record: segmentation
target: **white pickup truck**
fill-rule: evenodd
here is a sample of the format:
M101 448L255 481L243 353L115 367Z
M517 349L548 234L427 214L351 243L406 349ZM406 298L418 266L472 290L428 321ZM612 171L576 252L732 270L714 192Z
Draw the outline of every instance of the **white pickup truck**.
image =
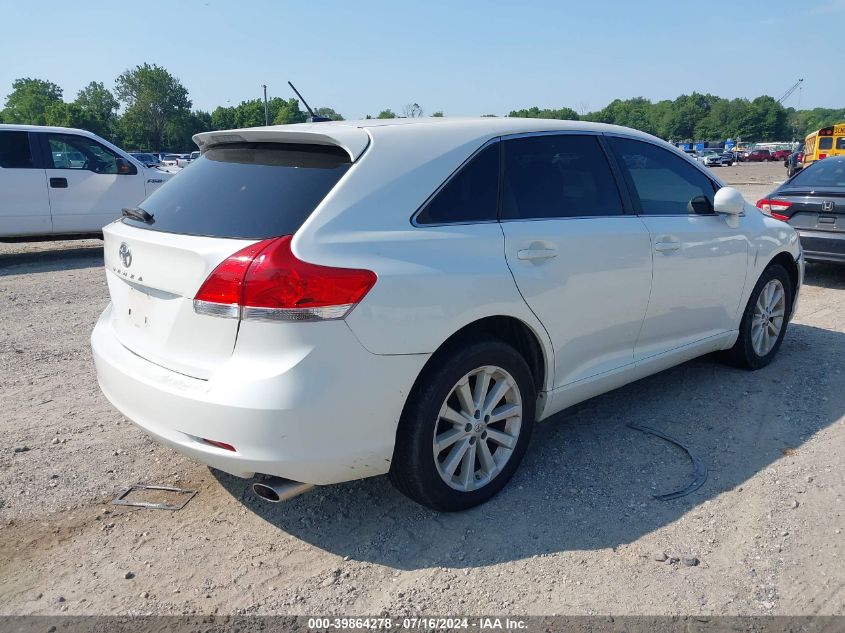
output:
M0 240L36 236L94 234L100 232L103 226L120 217L123 208L135 206L173 175L155 168L150 168L117 147L90 132L78 129L38 126L0 124Z

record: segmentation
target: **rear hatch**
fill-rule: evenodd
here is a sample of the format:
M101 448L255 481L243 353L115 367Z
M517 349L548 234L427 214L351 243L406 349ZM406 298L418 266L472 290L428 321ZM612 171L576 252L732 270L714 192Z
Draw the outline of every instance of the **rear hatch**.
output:
M259 240L295 233L351 166L351 152L336 145L306 144L300 133L296 143L272 142L246 142L239 135L233 143L212 145L202 156L139 205L152 219L147 222L127 216L103 229L106 272L112 303L111 326L120 343L139 356L176 372L199 378L208 378L219 364L231 356L237 337L239 320L195 313L193 300L201 286L218 265L234 253ZM284 141L284 134L276 132L276 138Z

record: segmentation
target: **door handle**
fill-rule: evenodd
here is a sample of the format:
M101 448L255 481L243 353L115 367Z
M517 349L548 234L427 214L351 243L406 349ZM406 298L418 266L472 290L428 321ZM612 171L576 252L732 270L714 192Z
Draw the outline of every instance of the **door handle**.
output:
M659 252L673 252L679 250L681 247L680 241L668 240L665 241L659 241L655 242L654 249Z
M62 177L51 177L49 180L50 188L68 188L68 182L66 178Z
M517 255L518 259L523 260L538 260L551 259L557 256L557 249L551 248L527 248L529 249L518 250Z

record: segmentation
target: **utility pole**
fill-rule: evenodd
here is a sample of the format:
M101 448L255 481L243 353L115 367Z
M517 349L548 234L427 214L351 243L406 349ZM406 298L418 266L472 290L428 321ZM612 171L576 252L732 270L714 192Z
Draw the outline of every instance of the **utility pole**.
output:
M265 125L269 126L268 102L267 97L267 84L262 84L264 99Z

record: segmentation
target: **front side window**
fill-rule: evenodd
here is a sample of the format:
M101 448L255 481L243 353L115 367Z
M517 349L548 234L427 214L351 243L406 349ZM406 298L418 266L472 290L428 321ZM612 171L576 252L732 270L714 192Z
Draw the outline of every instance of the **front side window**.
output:
M504 141L503 164L502 219L540 219L623 215L623 206L613 174L597 138L591 135L536 135Z
M33 168L34 164L29 141L29 136L27 132L19 131L0 131L0 168Z
M833 145L833 137L826 136L819 139L818 148L821 150L828 150L832 149Z
M435 195L416 216L416 223L423 224L470 223L496 220L499 182L499 143L492 143L473 156Z
M49 134L48 139L49 154L53 169L87 170L102 174L137 173L134 167L111 150L92 139L73 135Z
M702 172L679 157L664 149L647 142L613 136L610 140L618 161L627 175L632 192L639 201L639 212L644 215L668 215L709 214L713 213L714 185Z

